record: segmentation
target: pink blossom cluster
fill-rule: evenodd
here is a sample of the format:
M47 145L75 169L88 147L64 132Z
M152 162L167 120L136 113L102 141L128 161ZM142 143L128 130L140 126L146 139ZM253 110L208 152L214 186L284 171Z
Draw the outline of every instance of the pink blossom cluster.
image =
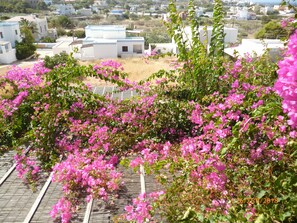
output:
M274 87L276 91L283 99L283 110L288 113L290 119L288 122L289 125L296 128L297 126L297 31L293 34L292 34L289 40L287 53L285 58L279 62L278 79L276 82Z
M8 81L10 81L17 85L18 89L27 89L35 86L39 86L41 85L43 80L42 77L43 74L48 72L50 70L46 68L45 69L43 62L39 62L39 63L34 64L33 68L23 68L16 66L12 66L12 67L3 78Z
M159 199L164 193L164 191L160 191L156 192L153 192L147 195L146 193L141 193L138 197L138 198L133 199L132 204L125 207L125 211L126 211L125 217L127 221L134 221L138 223L149 222L155 222L152 215L153 209L152 203Z
M14 160L16 161L16 169L18 172L18 177L22 179L25 182L31 181L31 183L37 180L39 175L40 169L35 160L31 157L30 157L23 152L21 153L23 154L18 154L14 156Z
M281 21L281 27L284 28L285 28L291 24L292 24L292 21L293 23L295 19L291 17L289 18L283 18Z
M75 211L75 209L71 203L67 198L63 197L53 206L53 207L50 213L51 217L54 218L56 218L60 213L61 221L63 223L67 223L71 221L72 216Z

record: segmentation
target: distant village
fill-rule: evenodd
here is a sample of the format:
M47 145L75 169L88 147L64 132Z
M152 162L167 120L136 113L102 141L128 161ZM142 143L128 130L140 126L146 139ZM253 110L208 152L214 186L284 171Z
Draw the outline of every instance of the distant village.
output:
M52 56L64 52L69 54L73 53L74 57L81 60L90 60L112 58L140 57L146 54L159 53L179 53L176 43L170 39L160 42L149 42L146 35L141 34L145 31L135 25L137 20L142 18L150 24L150 19L160 20L160 25L169 18L168 10L169 2L160 0L142 1L82 0L23 0L24 7L30 7L27 13L5 13L5 7L0 12L0 64L11 64L17 61L15 43L23 40L21 22L26 21L35 27L32 31L37 48L36 53L39 57ZM242 34L238 26L234 25L236 21L245 21L250 22L267 18L275 18L279 20L293 17L293 11L286 6L278 5L262 5L247 1L238 1L224 0L225 21L226 25L224 29L225 35L225 53L232 57L237 55L242 56L247 53L262 55L266 49L270 49L272 54L278 54L279 50L285 47L281 39L282 35L270 37L268 32L261 38L239 38ZM60 32L59 26L55 26L54 18L62 18L66 20L65 17L72 21L93 21L89 23L85 22L85 27L65 26L69 34ZM210 20L213 16L212 1L205 1L205 3L198 4L195 11L197 17ZM201 42L208 44L212 33L212 26L207 23L199 28ZM185 20L188 15L187 10L187 1L177 1L177 9L180 17ZM191 48L191 34L190 27L184 27L185 39ZM73 35L78 29L83 35ZM95 22L98 17L100 22ZM112 24L107 23L112 20ZM126 24L125 21L131 22Z

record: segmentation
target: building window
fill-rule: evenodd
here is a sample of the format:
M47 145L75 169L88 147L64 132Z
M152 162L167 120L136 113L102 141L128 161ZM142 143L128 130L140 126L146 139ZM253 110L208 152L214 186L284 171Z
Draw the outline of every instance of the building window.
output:
M2 40L3 36L3 33L1 31L0 33L0 37Z
M15 29L15 34L18 35L18 31L16 30Z
M128 52L128 46L122 46L122 52Z

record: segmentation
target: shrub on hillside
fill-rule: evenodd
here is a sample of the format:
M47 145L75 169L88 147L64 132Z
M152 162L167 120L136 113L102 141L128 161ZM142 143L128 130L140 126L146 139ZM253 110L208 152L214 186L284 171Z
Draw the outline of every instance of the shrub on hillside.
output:
M16 58L19 60L25 59L33 55L36 49L36 46L32 43L21 42L17 42L16 45Z
M44 65L46 68L53 69L55 66L65 64L69 59L69 55L67 53L63 52L62 53L54 55L55 56L49 57L51 56L46 56L44 60ZM72 65L76 65L77 60L74 60L74 64Z

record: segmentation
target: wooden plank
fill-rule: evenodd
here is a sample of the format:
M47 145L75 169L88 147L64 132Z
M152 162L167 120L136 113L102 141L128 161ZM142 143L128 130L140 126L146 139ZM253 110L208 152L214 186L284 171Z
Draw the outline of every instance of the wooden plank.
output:
M33 217L45 194L51 183L53 175L53 172L51 172L51 173L44 185L38 196L30 210L23 223L29 223Z
M84 218L83 223L87 223L89 222L92 210L93 203L93 199L92 199L88 202Z
M140 179L141 189L141 193L145 193L146 192L145 183L145 174L143 165L140 165Z

